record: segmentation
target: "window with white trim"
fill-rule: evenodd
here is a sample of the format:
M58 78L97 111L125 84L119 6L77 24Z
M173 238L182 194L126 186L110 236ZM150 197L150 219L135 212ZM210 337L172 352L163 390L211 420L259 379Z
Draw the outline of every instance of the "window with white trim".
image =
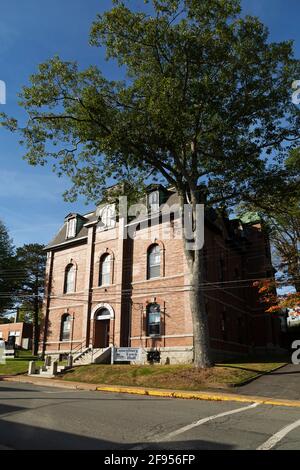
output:
M148 336L158 336L160 335L161 327L161 316L160 305L156 303L151 303L153 304L148 305L147 312L147 330Z
M65 272L64 289L64 293L68 293L75 292L75 267L73 264L69 264L66 269Z
M148 205L150 212L158 212L160 204L159 203L159 191L152 191L148 196Z
M148 250L147 257L147 279L150 279L160 277L160 268L161 260L160 249L159 245L156 244L151 246Z
M61 331L60 340L63 341L68 341L70 340L71 330L71 315L67 314L64 314L61 321Z
M107 285L111 284L111 266L112 258L110 254L106 254L101 257L100 261L99 280L99 286Z
M69 220L68 219L67 226L67 233L66 237L68 238L72 238L76 236L77 220L77 218L75 217Z

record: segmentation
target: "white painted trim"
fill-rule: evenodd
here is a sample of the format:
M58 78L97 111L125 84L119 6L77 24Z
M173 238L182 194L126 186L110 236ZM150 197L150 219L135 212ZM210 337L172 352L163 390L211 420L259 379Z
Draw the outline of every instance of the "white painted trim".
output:
M102 318L103 320L108 319L114 319L115 317L115 315L114 310L110 304L106 303L98 303L93 309L91 313L91 320L93 320L97 311L100 309L106 309L110 312L110 316L103 316Z
M70 308L81 307L85 305L86 304L82 303L80 304L76 304L72 305L68 304L67 308L65 305L63 306L50 307L49 310L49 311L53 310L62 309Z
M142 340L149 339L156 339L173 338L191 337L193 337L193 334L176 334L174 335L166 335L148 336L142 336L130 337L131 340L137 340L144 339Z
M92 288L93 292L95 289L95 291L97 290L106 289L110 287L115 287L118 285L114 284L108 284L104 285L95 287Z
M155 281L159 280L159 279L163 281L167 280L172 279L183 277L189 273L187 272L183 272L183 273L175 275L169 276L161 276L157 278L147 279L140 281L135 281L131 283L132 286Z
M72 242L84 240L88 238L89 237L85 236L84 237L68 239L68 240L59 244L55 245L50 245L45 248L45 250L50 251L52 251L52 249L57 248L61 246L64 246L72 243Z
M45 343L46 345L49 344L64 344L77 343L81 343L84 341L78 340L72 340L74 341L69 340L67 341L49 341ZM41 341L38 343L43 344L43 342Z

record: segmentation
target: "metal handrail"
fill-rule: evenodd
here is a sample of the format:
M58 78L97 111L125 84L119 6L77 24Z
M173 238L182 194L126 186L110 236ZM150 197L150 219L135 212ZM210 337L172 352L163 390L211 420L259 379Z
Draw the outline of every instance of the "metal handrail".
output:
M79 353L83 351L86 347L86 340L83 341L73 349L72 347L72 354L77 353Z

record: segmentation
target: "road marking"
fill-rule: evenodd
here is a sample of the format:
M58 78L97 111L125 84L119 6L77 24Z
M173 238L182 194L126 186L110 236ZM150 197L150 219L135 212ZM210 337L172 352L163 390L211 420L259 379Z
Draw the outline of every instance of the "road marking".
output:
M259 406L259 403L253 403L253 404L240 408L221 413L207 417L185 426L178 429L166 435L156 439L151 442L157 442L168 441L173 438L188 431L192 429L208 422L216 419L245 411ZM130 450L140 450L144 449L148 447L150 443L134 447Z
M245 411L249 409L257 407L260 404L256 403L251 404L251 405L233 410L225 412L219 414L204 418L196 422L190 424L170 433L162 439L165 440L169 440L169 439L188 431L205 423L216 419L219 418L237 413Z
M295 422L285 427L275 434L265 442L256 449L259 450L269 450L271 449L279 442L289 433L295 429L300 426L300 419Z

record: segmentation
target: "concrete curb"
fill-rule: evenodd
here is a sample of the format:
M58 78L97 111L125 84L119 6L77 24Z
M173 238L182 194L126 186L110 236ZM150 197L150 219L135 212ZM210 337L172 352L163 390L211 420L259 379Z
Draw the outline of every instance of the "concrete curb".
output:
M87 384L79 382L65 382L60 380L46 379L39 379L24 376L20 377L8 377L3 380L9 382L27 383L49 387L63 388L73 390L99 391L104 392L129 394L156 397L199 400L212 401L220 401L250 403L257 403L267 405L290 407L300 407L300 401L279 399L259 396L249 396L237 394L213 392L172 391L172 390L146 388L140 387L132 387L107 385Z
M97 386L96 391L119 393L123 393L141 395L170 398L189 399L212 401L230 401L246 403L252 403L254 402L267 405L294 407L300 407L300 401L279 399L257 396L250 396L234 394L207 392L199 392L177 391L154 389L148 389L127 387L109 386Z

